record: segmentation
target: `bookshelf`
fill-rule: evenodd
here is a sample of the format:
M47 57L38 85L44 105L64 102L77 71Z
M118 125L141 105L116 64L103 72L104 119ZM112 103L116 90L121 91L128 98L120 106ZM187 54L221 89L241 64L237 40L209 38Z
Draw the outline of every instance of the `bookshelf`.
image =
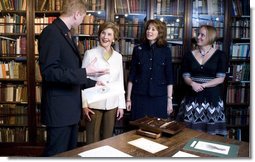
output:
M27 111L29 106L27 94L28 86L27 67L29 62L27 52L28 54L27 44L28 38L27 29L28 23L27 23L26 1L22 1L14 6L13 4L8 4L1 1L1 10L0 23L0 34L1 32L0 41L1 45L0 46L0 81L1 79L0 88L0 123L1 127L0 132L1 137L0 140L5 143L12 142L24 143L29 142L28 137L28 132L29 124L27 116L29 112Z
M9 1L9 2L1 0L0 10L1 10L0 20L1 46L1 53L0 57L1 61L1 84L0 117L1 123L0 127L1 143L1 155L13 154L13 152L7 149L19 147L23 149L27 148L30 145L35 145L36 129L35 124L35 111L34 88L35 84L34 75L34 47L30 45L33 40L34 33L33 26L33 18L31 15L33 6L33 1L27 0L15 1ZM32 149L30 153L33 153Z
M226 109L229 132L229 138L236 138L234 139L249 141L249 137L250 103L250 32L250 0L239 1L241 0L232 0L231 14L231 18L230 23L231 29L230 34L231 32L230 51L229 62L228 75L226 95L226 101L227 109Z
M228 77L225 83L226 95L226 114L231 137L247 141L249 140L250 83L250 23L249 0L192 0L188 1L184 0L93 0L87 0L88 6L87 15L79 28L73 31L81 54L82 56L86 50L92 48L98 44L97 31L99 24L105 21L112 21L119 25L120 33L120 39L115 44L114 48L123 55L124 72L125 78L127 78L132 51L133 47L139 43L143 29L146 20L155 18L160 19L166 22L168 30L168 34L167 38L172 51L175 75L174 96L174 105L176 109L183 96L184 84L180 75L180 67L183 54L194 48L196 29L203 23L211 23L218 29L218 37L216 46L228 54L229 66ZM20 150L20 155L29 156L40 156L46 138L45 134L45 130L40 123L40 75L37 61L38 55L37 45L38 41L38 37L42 29L49 24L60 15L62 0L18 0L18 4L14 5L4 0L0 0L0 48L0 68L9 67L9 71L5 70L0 70L0 130L1 134L0 143L0 155L17 155L16 151L9 152L10 149ZM116 130L115 135L124 132L129 119L128 112L126 112L123 120L116 124ZM84 127L80 128L79 142L84 142ZM20 73L13 72L10 69L19 69ZM241 137L237 136L237 132L241 133ZM7 135L10 140L5 140ZM13 133L6 133L7 130ZM125 79L125 87L127 84Z

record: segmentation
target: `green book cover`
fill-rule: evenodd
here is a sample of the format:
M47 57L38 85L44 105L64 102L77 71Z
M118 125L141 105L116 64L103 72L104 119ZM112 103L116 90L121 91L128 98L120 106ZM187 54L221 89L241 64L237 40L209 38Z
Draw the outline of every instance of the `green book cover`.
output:
M239 147L238 145L223 143L224 142L219 142L207 140L197 138L193 138L187 142L183 149L186 150L198 152L200 153L212 155L218 157L237 157L239 149Z

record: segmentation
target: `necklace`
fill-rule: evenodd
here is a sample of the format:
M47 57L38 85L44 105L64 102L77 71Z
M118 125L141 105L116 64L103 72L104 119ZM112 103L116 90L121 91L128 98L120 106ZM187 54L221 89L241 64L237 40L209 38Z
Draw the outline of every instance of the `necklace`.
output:
M205 52L199 48L199 51L203 59L205 55L209 53L212 48L211 46L210 49L206 52Z

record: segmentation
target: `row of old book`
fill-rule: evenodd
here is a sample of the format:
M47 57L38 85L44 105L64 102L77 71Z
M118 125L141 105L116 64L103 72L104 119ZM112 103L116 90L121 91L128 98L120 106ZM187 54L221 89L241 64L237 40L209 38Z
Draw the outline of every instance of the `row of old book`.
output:
M227 87L226 102L228 104L249 104L250 102L250 87L245 85L245 82L244 85L240 86L236 85L230 85Z
M184 12L184 0L157 0L155 7L156 13L158 15L182 15Z
M12 61L6 62L0 62L0 79L5 79L22 80L26 80L27 77L26 72L27 68L26 64L21 62L17 62L13 60ZM38 61L36 61L35 66L35 78L37 82L40 82L42 80L40 71Z
M25 126L23 127L27 126L28 122L27 123L28 113L28 109L26 104L4 103L6 104L0 104L0 125L10 125ZM37 122L39 127L41 124L40 120L41 120L40 112L40 108L38 107L36 107L36 124Z
M5 10L26 10L26 1L28 0L0 0L0 11Z
M35 10L38 11L58 11L62 10L63 2L63 0L36 0L35 3Z
M16 62L13 60L9 62L0 62L0 78L3 79L14 79L25 80L26 78L26 64L18 62Z
M232 0L232 6L233 4L232 13L233 16L237 16L250 15L250 0Z
M17 142L21 143L28 142L28 128L26 127L19 127L11 129L9 128L0 128L0 142ZM43 129L37 129L37 142L40 143L45 143L47 138L47 134L46 130L42 128ZM79 131L78 133L77 142L84 143L86 142L86 131Z
M232 24L232 37L235 38L240 38L244 39L242 38L250 39L250 18L245 18L241 20L233 19Z
M15 126L20 127L26 127L28 124L28 110L26 105L10 104L1 104L0 111L0 126L3 125ZM40 116L38 113L36 117L36 122L40 123L39 118L40 120Z
M25 33L26 31L26 23L25 25L26 20L24 16L16 15L18 14L14 14L12 15L6 15L2 17L0 17L0 24L6 24L4 25L0 25L0 33Z
M249 125L249 116L250 112L249 108L247 109L248 108L243 109L239 107L240 108L229 107L226 109L227 123L229 125L241 126L245 126Z
M146 9L147 5L146 7L147 1L145 0L114 0L114 4L115 14L120 14L120 15L136 13L142 14L140 13L146 14Z
M232 45L231 52L231 58L234 59L241 59L241 58L245 59L250 58L250 43L236 43Z
M21 37L21 36L15 39L10 38L6 37L0 36L0 55L1 57L6 56L13 56L21 54L26 54L26 37Z
M221 0L193 0L193 14L198 14L211 15L209 16L214 15L220 15L225 12L223 11L224 7L223 4Z
M230 81L237 82L249 82L250 80L250 64L244 63L242 64L234 64L230 65L230 67L228 69L229 76L228 80Z
M35 34L40 34L45 27L53 22L56 18L56 16L45 16L43 17L36 17L35 20Z
M35 3L35 10L38 11L61 11L63 7L63 0L36 0ZM88 10L96 11L100 10L104 10L105 4L105 0L85 0L87 9Z
M12 103L27 103L28 99L27 92L27 87L26 85L18 84L14 84L10 83L6 84L1 83L0 86L0 102L5 103L9 102ZM35 98L37 103L40 103L41 101L41 86L36 86L36 94Z
M89 14L85 16L81 25L77 28L72 31L74 35L82 34L85 35L97 35L98 27L99 29L99 24L101 24L105 21L102 19L96 19L94 15L91 15ZM35 18L35 32L36 34L40 34L45 27L53 22L56 18L55 16L46 16L42 17L39 17Z
M0 142L28 142L28 128L16 128L12 129L8 128L0 128Z
M27 106L23 105L11 104L0 104L0 111L1 117L4 116L20 115L27 115ZM0 123L3 124L2 120L0 120Z
M27 87L24 85L8 84L0 84L0 102L15 102L22 103L22 102L26 103L28 101L27 98Z
M0 62L0 78L3 79L14 79L25 80L26 78L26 65L24 63L16 62L13 60L12 61L6 62Z
M35 0L35 10L38 11L61 11L63 6L63 0ZM15 11L22 10L26 10L26 1L28 0L0 0L0 10L17 10ZM97 11L98 10L104 10L105 4L105 0L86 0L87 8L89 10Z

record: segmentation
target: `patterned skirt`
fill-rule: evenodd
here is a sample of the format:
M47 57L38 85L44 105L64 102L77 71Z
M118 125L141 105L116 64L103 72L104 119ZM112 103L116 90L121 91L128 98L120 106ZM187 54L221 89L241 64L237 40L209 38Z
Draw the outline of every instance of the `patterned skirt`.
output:
M215 135L215 134L222 135L227 135L226 125L226 121L224 111L224 104L222 100L220 98L216 103L212 104L206 101L200 102L200 103L195 100L191 100L187 98L184 98L181 103L179 111L177 115L177 120L179 121L183 121L185 122L187 127L195 130L199 130Z

